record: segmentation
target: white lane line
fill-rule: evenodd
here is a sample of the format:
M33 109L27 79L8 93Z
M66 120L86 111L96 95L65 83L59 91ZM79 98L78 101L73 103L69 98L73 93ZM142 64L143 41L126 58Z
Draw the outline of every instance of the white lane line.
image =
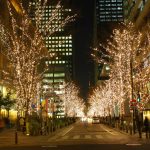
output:
M40 146L43 148L49 147L52 148L57 148L57 145L46 145L44 146Z
M74 127L72 127L72 128L66 131L62 136L64 136L71 131Z
M9 138L9 137L0 137L2 140L3 138ZM11 137L10 138L11 138Z
M113 133L108 130L103 126L102 128L109 133L113 135L119 135L114 133Z
M73 126L72 128L68 130L62 135L56 135L52 137L49 138L48 141L55 140L60 136L64 136L74 128Z
M72 139L79 139L80 137L80 135L76 135L72 137L74 138Z
M57 135L49 138L50 140L54 140L60 136Z
M103 138L102 135L96 135L95 134L96 138L101 139Z
M65 140L69 138L69 136L66 136L62 137L63 140Z
M91 135L85 135L84 138L87 139L91 139L92 138Z
M125 144L128 146L141 146L143 144L137 143L133 143L129 144Z

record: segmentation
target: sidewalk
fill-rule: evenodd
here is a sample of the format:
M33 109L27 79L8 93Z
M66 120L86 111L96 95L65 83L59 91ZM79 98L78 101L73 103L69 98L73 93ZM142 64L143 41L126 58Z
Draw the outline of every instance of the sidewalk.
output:
M73 126L71 125L67 126L66 127L57 129L55 132L51 132L50 134L46 135L30 136L28 136L19 131L17 133L18 140L17 144L15 144L16 138L15 140L16 132L15 128L9 129L3 129L3 131L0 131L0 147L5 146L21 146L38 145L44 145L48 144L48 138L49 138L56 135L56 134L60 134L58 133L62 132L67 129L71 127L69 126Z
M120 128L115 128L114 126L114 128L110 126L105 124L105 126L106 126L116 131L126 135L133 139L134 139L141 143L146 144L150 144L150 138L147 139L146 136L145 132L142 132L142 138L139 137L139 134L137 130L135 134L133 132L131 135L129 130L128 133L126 131L122 130L118 129Z
M38 136L27 136L22 133L23 132L18 131L17 134L17 139L16 136L16 130L14 129L4 129L4 130L0 132L0 146L11 146L15 145L13 146L18 145L37 145L37 143L39 144L44 141L46 140L43 140L47 137L42 135ZM17 143L19 144L15 144L15 140Z

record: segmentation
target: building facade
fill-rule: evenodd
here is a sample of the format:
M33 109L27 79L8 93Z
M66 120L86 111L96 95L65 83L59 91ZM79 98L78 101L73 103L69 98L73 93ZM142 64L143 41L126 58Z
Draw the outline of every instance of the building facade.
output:
M4 98L5 97L10 93L11 94L11 98L14 99L15 97L15 89L13 85L13 67L10 62L5 53L7 47L5 47L3 42L0 39L0 92ZM1 0L0 3L0 22L2 26L0 28L0 34L2 34L4 28L11 32L10 18L9 14L9 10L7 5L7 1L5 0ZM10 0L11 7L15 16L17 16L21 11L20 7L19 6L19 2L18 4L17 0ZM16 119L17 115L17 111L16 111L12 109L9 112L9 118L13 120L14 119ZM2 117L7 117L8 115L8 111L7 113L6 109L2 109L1 112ZM3 36L0 37L1 39ZM5 38L4 41L5 43ZM6 38L7 40L7 37Z
M120 21L119 22L123 21L123 0L96 0L96 11L97 23L99 24L101 22L115 22L118 21L116 22Z
M4 48L2 43L0 43L0 91L2 92L3 96L7 96L5 95L11 90L12 84L11 67L9 62L4 53L5 49L6 48ZM0 4L0 18L2 23L5 27L9 28L9 15L7 6L6 1L1 1ZM3 34L2 27L0 33Z

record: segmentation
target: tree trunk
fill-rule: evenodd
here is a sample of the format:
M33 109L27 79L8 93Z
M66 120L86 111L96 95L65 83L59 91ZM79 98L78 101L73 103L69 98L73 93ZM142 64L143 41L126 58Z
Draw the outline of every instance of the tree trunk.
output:
M10 109L7 109L8 115L7 116L9 119L9 116L10 112L9 114Z
M1 105L0 108L0 119L2 117L1 114Z

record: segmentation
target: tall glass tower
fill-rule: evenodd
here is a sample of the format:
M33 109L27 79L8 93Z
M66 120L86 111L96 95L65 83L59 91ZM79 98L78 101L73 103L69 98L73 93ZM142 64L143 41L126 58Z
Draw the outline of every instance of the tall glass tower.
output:
M116 21L118 22L123 21L123 0L96 0L96 9L97 23L102 22L116 22Z

